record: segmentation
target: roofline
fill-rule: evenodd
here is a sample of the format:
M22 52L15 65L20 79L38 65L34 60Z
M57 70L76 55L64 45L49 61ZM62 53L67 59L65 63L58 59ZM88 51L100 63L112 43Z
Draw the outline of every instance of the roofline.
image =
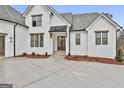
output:
M12 23L15 23L24 27L29 28L28 26L24 25L21 24L16 22L4 19L1 19L0 17L0 20L5 21Z
M75 30L71 29L68 31L86 31L86 29L79 29Z
M31 5L29 5L26 9L22 15L23 15L24 17L27 12Z
M97 20L100 16L100 14L97 18L92 21L93 22L89 24L86 28L86 30Z
M99 18L103 16L109 20L107 21L109 21L115 25L116 26L120 28L120 29L123 28L114 21L103 13L102 13L89 25L86 29L86 30L90 28L90 25L91 27L93 23L94 24Z
M18 11L18 10L14 8L9 5L8 6L17 12L22 16L22 13Z
M121 28L123 27L118 24L113 20L109 17L104 14L106 13L100 13L102 14L112 21L113 22L119 27Z
M67 32L65 31L48 31L51 32Z
M70 27L71 25L71 23L69 22L59 13L51 6L46 5L46 7L51 8L49 9L53 10L53 12L57 14L57 15L63 19L68 23L69 23Z
M47 9L48 10L50 11L51 10L57 15L63 19L65 20L63 21L66 21L71 27L71 23L66 20L61 14L60 16L60 12L59 14L52 6L46 5L42 5L45 6ZM28 7L23 14L24 17L32 5L29 5Z

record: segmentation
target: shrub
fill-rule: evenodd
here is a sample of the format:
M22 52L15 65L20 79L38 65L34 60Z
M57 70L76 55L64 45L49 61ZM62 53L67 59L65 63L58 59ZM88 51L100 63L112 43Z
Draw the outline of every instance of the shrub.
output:
M35 52L32 52L31 56L32 54L32 56L35 55Z
M25 52L23 52L23 56L26 56L28 54Z
M115 58L118 62L122 62L123 61L123 57L124 51L122 47L119 47L117 51L117 54Z
M46 51L45 55L47 56L48 54Z

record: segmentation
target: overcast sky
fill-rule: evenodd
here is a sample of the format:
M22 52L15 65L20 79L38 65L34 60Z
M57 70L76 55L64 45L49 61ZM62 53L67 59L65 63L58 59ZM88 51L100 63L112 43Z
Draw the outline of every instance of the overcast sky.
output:
M96 12L103 13L101 12L113 14L113 20L117 22L119 25L124 26L124 5L120 6L121 5L114 5L110 6L104 5L105 6L101 5L97 6L99 5L55 5L53 6L55 10L56 9L59 13L72 12L74 14L85 13L89 13ZM19 12L24 13L24 12L28 6L26 5L13 5L15 6L11 6L13 7L19 11Z

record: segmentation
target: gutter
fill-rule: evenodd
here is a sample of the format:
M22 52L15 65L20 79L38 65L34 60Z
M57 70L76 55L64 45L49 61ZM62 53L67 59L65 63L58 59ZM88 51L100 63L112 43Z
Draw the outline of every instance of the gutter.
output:
M18 25L17 22L14 26L14 33L13 31L14 38L13 36L14 40L14 44L13 42L14 45L14 49L13 51L14 55L15 58L16 54L16 26Z
M70 56L70 30L69 33L69 51L68 56Z
M14 23L24 27L29 28L28 26L20 24L21 23L14 22L9 20L3 19L0 18L0 20L5 21L12 23Z
M74 32L75 31L86 31L86 29L79 29L75 30L69 30Z
M68 56L72 55L70 53L70 31L71 31L69 27L69 51ZM72 29L72 26L71 27Z

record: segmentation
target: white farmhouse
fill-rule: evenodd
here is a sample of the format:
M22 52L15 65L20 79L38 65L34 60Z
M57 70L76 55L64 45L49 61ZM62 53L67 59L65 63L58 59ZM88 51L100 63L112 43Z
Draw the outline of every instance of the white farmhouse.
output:
M49 55L54 54L55 51L63 50L65 51L65 55L85 55L93 57L114 58L116 54L116 34L121 28L117 23L112 20L109 16L103 13L99 14L99 13L75 14L69 13L60 14L54 9L50 6L44 5L32 5L27 8L23 15L11 7L9 6L0 6L0 56L11 57L21 55L25 52L28 54L30 54L33 52L44 55L47 53Z

